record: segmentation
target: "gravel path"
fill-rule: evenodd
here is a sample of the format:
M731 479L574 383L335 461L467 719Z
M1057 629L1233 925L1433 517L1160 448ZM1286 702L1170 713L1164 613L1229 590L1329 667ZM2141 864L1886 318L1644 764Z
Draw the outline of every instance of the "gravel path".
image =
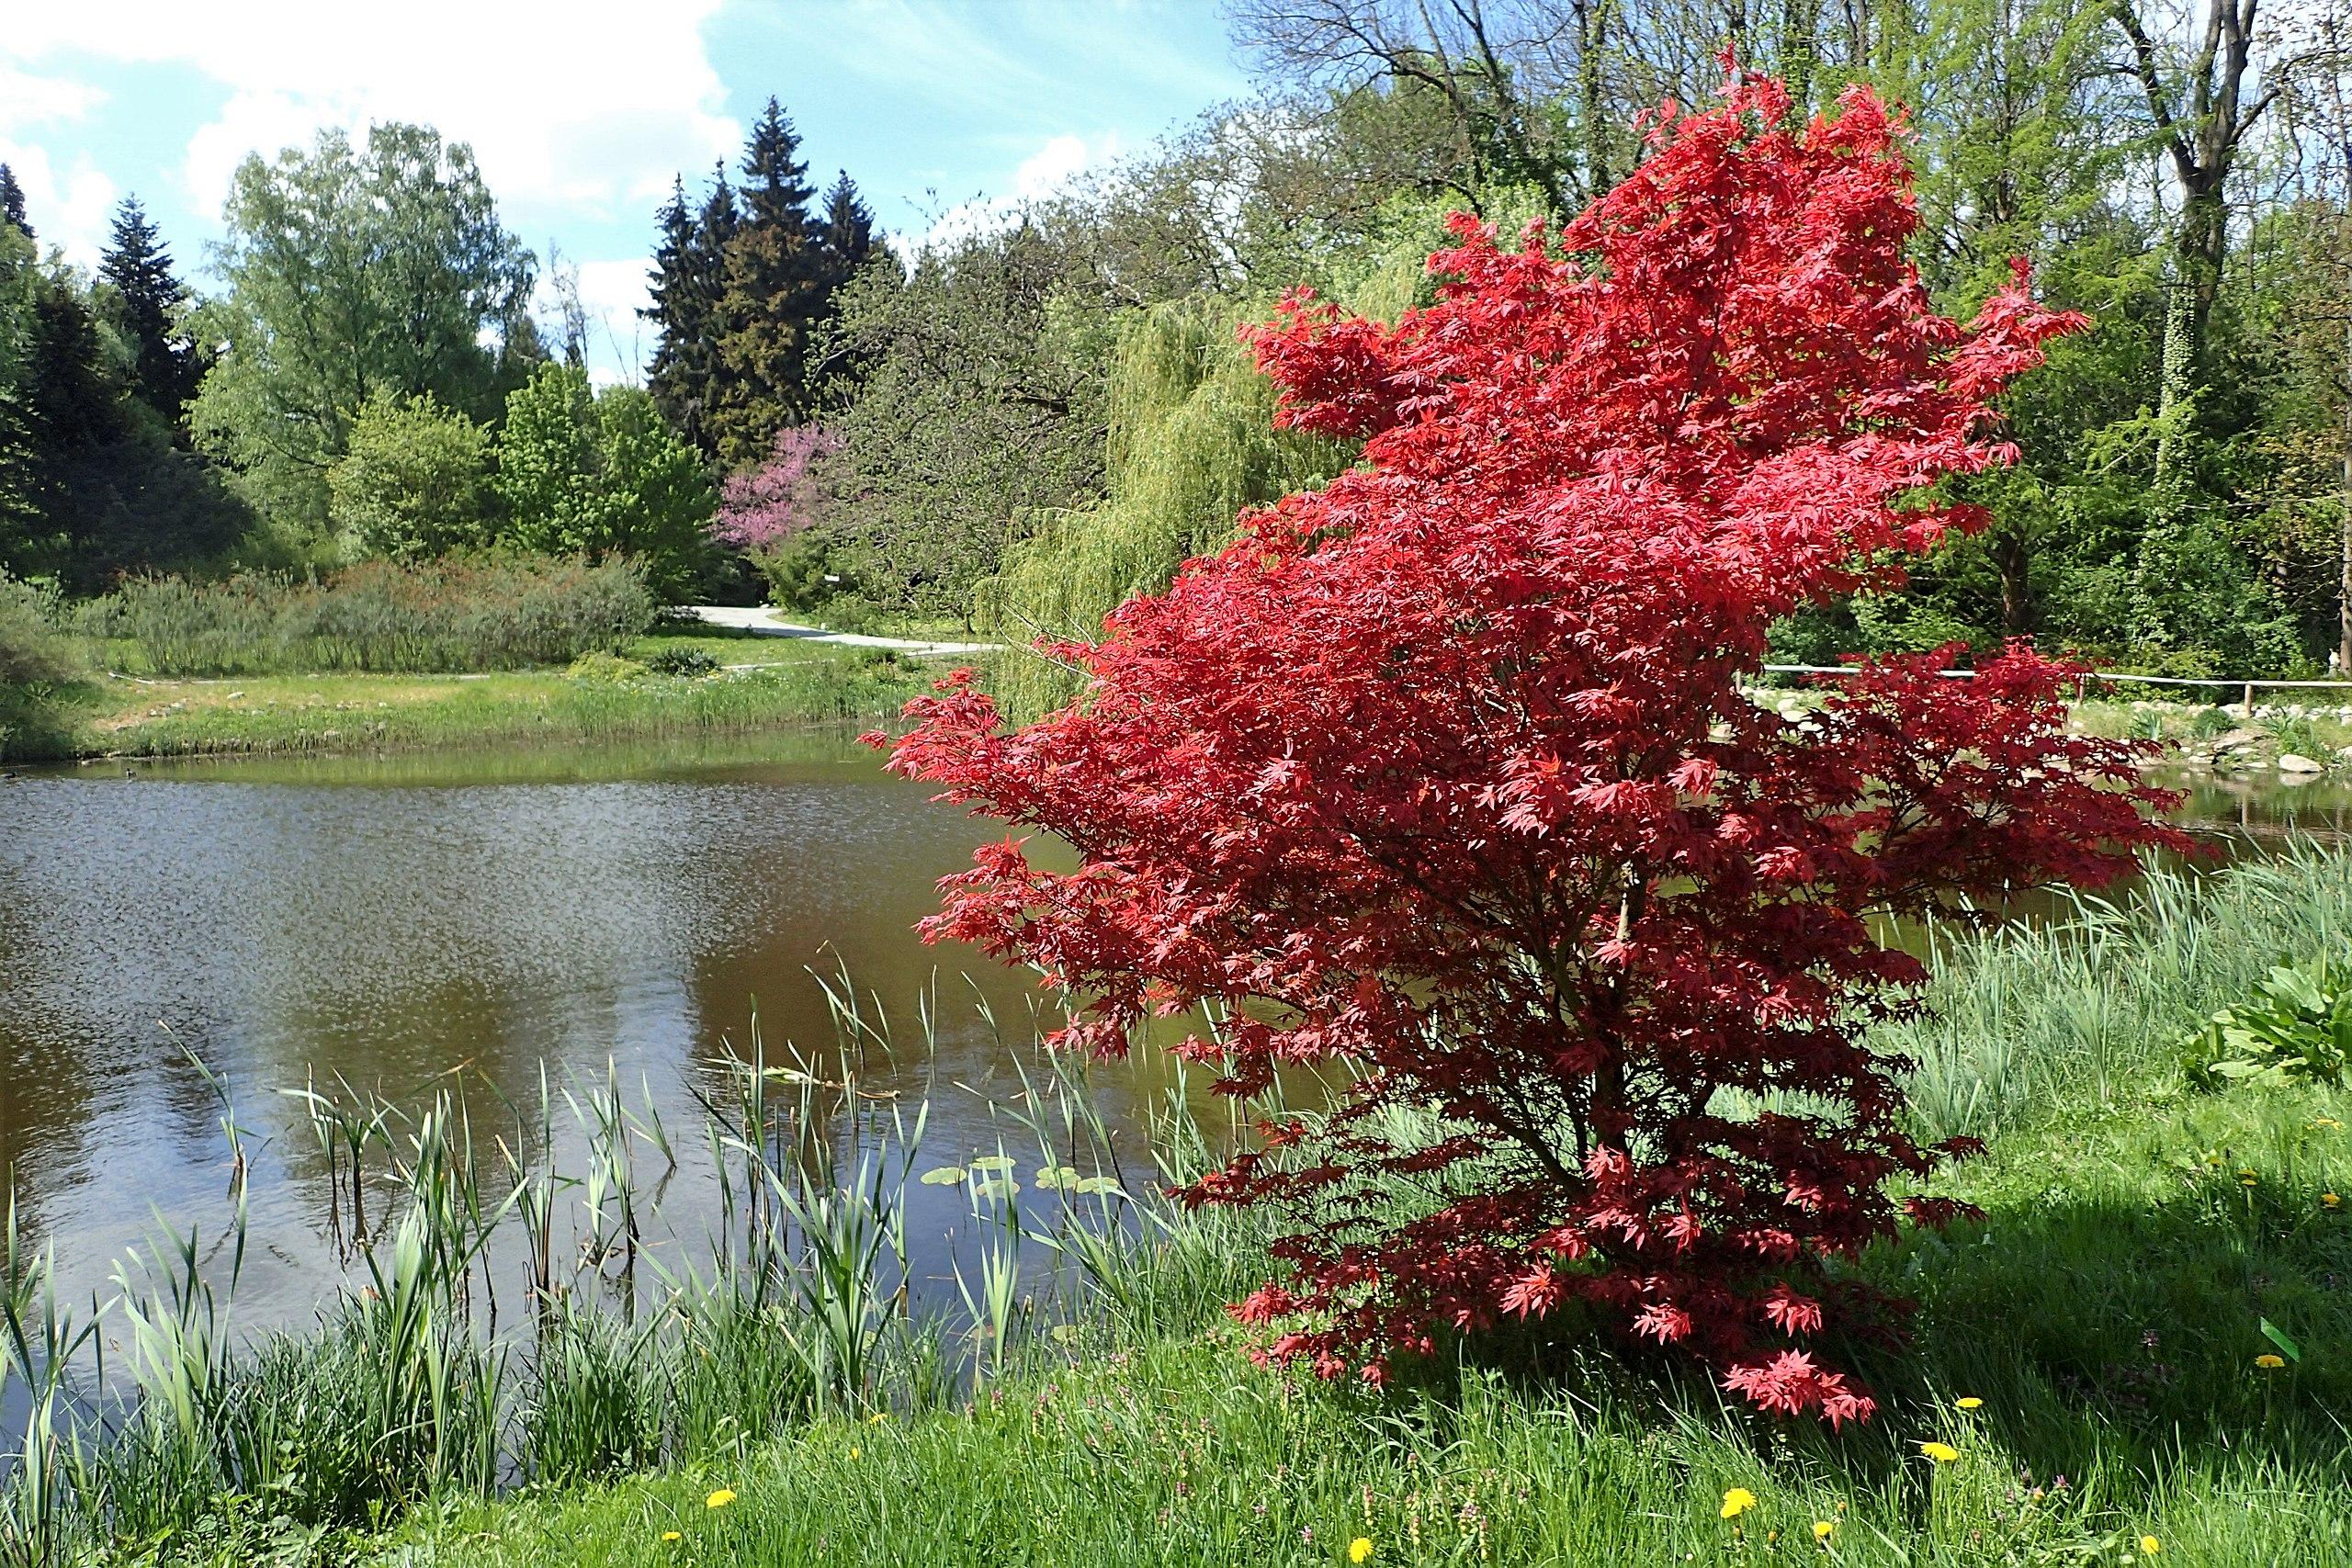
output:
M684 612L711 625L746 630L757 635L855 647L888 649L922 655L956 655L992 651L1002 645L994 643L927 640L850 633L837 633L777 619L777 613L771 608L697 605L685 607Z

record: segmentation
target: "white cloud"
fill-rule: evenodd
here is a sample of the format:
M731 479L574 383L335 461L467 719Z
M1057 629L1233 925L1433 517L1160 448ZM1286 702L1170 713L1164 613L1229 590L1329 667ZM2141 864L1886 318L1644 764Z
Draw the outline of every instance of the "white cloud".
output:
M7 164L24 191L28 213L42 247L60 246L69 262L85 268L95 268L109 231L108 219L118 195L116 184L84 153L76 153L71 163L60 167L45 147L0 136L0 163Z
M32 124L79 119L105 100L106 94L93 85L60 77L32 75L0 60L0 132Z
M185 63L230 89L220 114L192 136L183 172L195 207L215 211L242 157L306 141L318 129L393 119L423 121L471 146L511 224L528 231L535 212L620 213L656 200L676 168L698 166L736 148L741 130L724 112L724 89L699 31L718 0L674 0L657 7L619 0L582 0L557 13L482 0L407 0L390 18L374 7L253 0L210 5L193 25L183 0L109 0L109 4L28 6L0 39L0 51L29 62L59 51L119 62Z
M920 236L893 231L888 242L910 260L924 250L1006 224L1029 204L1049 197L1068 186L1079 175L1115 159L1121 149L1115 134L1091 142L1076 134L1061 134L1050 138L1016 166L1008 194L971 198L944 211Z

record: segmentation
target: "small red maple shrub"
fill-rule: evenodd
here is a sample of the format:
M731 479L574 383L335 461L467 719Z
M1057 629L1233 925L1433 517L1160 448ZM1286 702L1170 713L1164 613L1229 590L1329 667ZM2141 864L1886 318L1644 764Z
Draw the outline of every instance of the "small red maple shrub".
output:
M1227 1093L1253 1095L1286 1063L1339 1060L1354 1086L1327 1115L1283 1114L1183 1197L1192 1203L1286 1204L1303 1222L1275 1250L1286 1272L1234 1309L1275 1331L1265 1354L1374 1378L1441 1335L1567 1309L1695 1356L1764 1409L1864 1418L1871 1396L1808 1350L1835 1312L1849 1328L1886 1324L1885 1303L1833 1266L1908 1220L1936 1224L1958 1205L1885 1190L1936 1163L1906 1133L1895 1061L1863 1043L1862 1025L1914 1005L1924 970L1871 922L1964 895L1986 902L2052 877L2096 886L2178 834L2146 818L2166 797L2137 784L2135 746L2068 734L2063 704L2074 671L2014 646L1962 681L1935 673L1958 649L1857 667L1810 716L1790 719L1747 694L1776 615L1897 575L1901 559L1981 519L1920 494L1929 481L2008 461L1986 401L2081 319L2037 308L2018 275L1967 330L1934 313L1902 250L1916 223L1896 126L1868 91L1849 91L1837 117L1793 127L1779 84L1745 81L1713 111L1662 119L1645 164L1560 231L1531 227L1515 251L1458 217L1437 303L1385 328L1295 295L1252 341L1292 425L1365 439L1363 467L1244 518L1239 541L1112 616L1101 645L1052 648L1091 677L1077 705L1017 729L961 674L913 705L890 764L995 816L1059 835L1083 857L1068 874L1038 869L1016 841L983 848L925 930L1029 962L1089 1000L1057 1043L1115 1054L1142 1018L1217 1002L1229 1022L1179 1049L1222 1065Z

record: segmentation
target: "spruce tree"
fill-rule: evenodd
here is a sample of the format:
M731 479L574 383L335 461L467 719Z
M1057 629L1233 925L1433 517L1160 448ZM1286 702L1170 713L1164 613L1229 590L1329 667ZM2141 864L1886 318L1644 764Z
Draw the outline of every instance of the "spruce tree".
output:
M694 393L684 376L692 342L700 334L703 323L694 303L691 271L696 238L695 217L687 205L682 177L673 177L673 193L657 214L662 236L653 259L648 305L637 313L654 325L658 335L647 378L648 387L663 416L675 430L684 433Z
M806 183L806 164L797 160L798 139L773 96L745 145L742 221L723 250L726 272L718 346L725 377L712 412L712 430L719 460L733 468L755 463L766 455L777 429L804 421L808 413L807 363L809 334L830 291L817 229L808 210L815 190Z
M111 321L136 350L131 389L168 423L176 428L202 370L193 344L179 332L175 318L187 293L175 274L172 258L135 195L123 198L113 219L111 238L98 272L112 292L103 302Z
M685 441L711 460L719 451L712 416L724 392L725 373L718 345L725 328L726 252L740 226L740 214L723 162L714 167L713 184L690 228L666 307L675 322L675 340L663 345L669 358L666 391L656 389L664 415Z
M871 253L873 217L848 174L842 169L827 194L821 242L830 264L831 283L834 288L846 281Z
M28 221L23 191L8 164L0 162L0 220L14 226L28 240L36 236Z

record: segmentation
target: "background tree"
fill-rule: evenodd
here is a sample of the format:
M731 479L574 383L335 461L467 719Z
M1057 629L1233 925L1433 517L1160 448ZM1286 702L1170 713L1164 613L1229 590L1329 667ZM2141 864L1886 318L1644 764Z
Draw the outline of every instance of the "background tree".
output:
M687 593L705 561L714 499L699 457L671 433L647 390L623 386L593 392L584 373L571 366L544 366L510 396L497 441L495 489L505 511L501 537L527 549L562 553L624 553L640 560L655 591L673 602Z
M2203 381L2207 325L2221 288L2231 233L2227 203L2231 179L2248 138L2285 88L2277 81L2248 94L2249 75L2255 65L2256 0L2203 0L2203 20L2188 49L2164 47L2144 21L2140 0L2106 0L2109 14L2128 44L2128 60L2178 187L2179 202L2171 242L2171 274L2160 413L2175 413ZM2159 479L2172 477L2169 426L2158 453Z
M168 426L177 429L203 371L201 360L180 319L188 293L175 273L172 257L135 196L123 198L113 216L110 240L100 262L101 297L106 318L134 353L131 389Z
M1424 89L1444 107L1464 179L1458 190L1473 211L1487 188L1518 183L1534 186L1551 210L1563 216L1610 183L1621 127L1609 110L1604 85L1614 7L1608 0L1456 0L1436 6L1411 0L1228 0L1227 15L1237 42L1264 71L1280 79L1345 90L1380 82Z
M0 163L0 222L14 228L28 241L36 237L28 220L24 194L12 170L6 163Z
M682 181L673 182L673 200L662 214L662 241L656 255L652 288L653 304L644 312L660 333L647 385L664 416L684 440L712 460L718 457L718 434L713 420L728 373L719 348L723 320L720 308L727 288L726 254L741 220L723 163L714 169L712 185L697 212L688 213Z
M534 259L502 224L469 149L420 126L373 126L360 150L339 131L323 131L311 149L248 159L237 171L223 217L227 234L215 261L227 290L200 314L204 335L223 345L189 412L199 447L232 467L241 489L282 528L299 538L325 536L329 468L347 452L351 423L374 396L432 396L444 406L477 418L491 415L538 350L527 313Z
M873 217L846 170L842 170L825 196L821 241L832 288L847 281L866 260L873 247Z
M437 403L429 394L405 398L380 392L362 407L353 421L346 453L330 470L331 518L352 556L417 557L482 546L492 537L491 441L487 431L473 421Z
M1110 345L1104 319L1058 305L1061 285L1085 276L1081 264L1031 223L1006 230L955 241L922 254L908 276L878 257L843 290L827 356L865 367L854 396L831 424L844 446L818 470L866 590L882 606L901 614L967 615L972 585L999 566L1007 542L1032 510L1071 506L1100 493L1105 413L1101 363Z
M808 206L814 197L790 122L772 96L749 136L741 166L741 219L723 248L725 288L718 305L718 355L726 373L711 418L714 446L720 461L730 468L753 463L764 455L776 429L806 420L810 411L808 374L811 332L823 314L831 283L820 224L813 221Z

